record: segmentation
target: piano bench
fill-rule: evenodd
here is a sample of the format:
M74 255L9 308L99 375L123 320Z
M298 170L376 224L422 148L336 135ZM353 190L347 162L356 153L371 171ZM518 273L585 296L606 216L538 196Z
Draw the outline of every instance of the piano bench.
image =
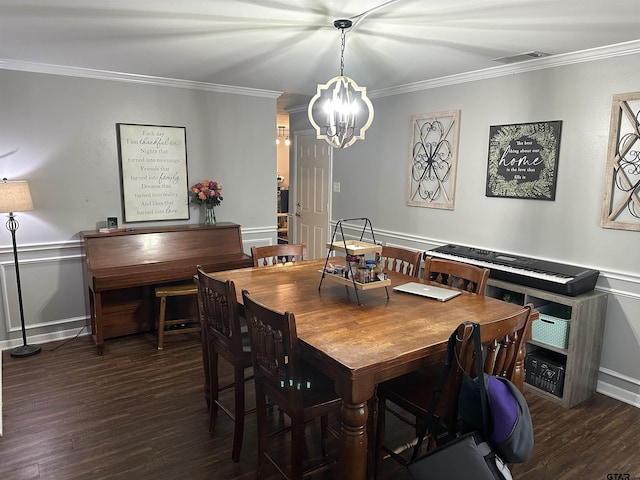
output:
M160 307L158 319L157 334L157 349L162 351L163 347L164 336L194 332L198 332L201 330L199 318L166 319L167 305L167 297L173 297L191 295L197 295L198 289L196 285L191 282L186 284L164 286L159 286L155 288L155 296L160 298ZM174 326L181 326L173 329L165 329Z

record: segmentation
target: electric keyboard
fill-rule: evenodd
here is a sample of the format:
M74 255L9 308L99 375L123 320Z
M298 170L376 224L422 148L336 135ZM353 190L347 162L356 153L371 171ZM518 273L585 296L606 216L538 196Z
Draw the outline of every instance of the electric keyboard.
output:
M462 262L490 269L490 277L552 292L573 296L593 290L599 275L599 271L571 265L558 263L469 247L450 244L425 252L425 256L438 257Z

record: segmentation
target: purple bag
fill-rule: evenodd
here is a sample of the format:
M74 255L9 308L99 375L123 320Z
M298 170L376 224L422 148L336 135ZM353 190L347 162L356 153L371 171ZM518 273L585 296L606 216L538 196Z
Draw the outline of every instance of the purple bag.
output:
M466 430L477 430L491 443L504 461L508 463L522 463L528 459L534 447L533 428L529 408L524 397L514 384L504 377L485 375L486 397L488 409L487 432L484 427L480 393L480 385L476 379L465 377L460 394L459 410Z
M437 480L513 480L507 463L523 462L530 455L533 445L533 432L528 407L524 398L514 385L506 379L485 375L486 382L479 382L467 376L463 380L460 397L459 410L468 433L459 436L451 435L435 414L421 419L423 423L417 435L418 440L408 469L414 479ZM457 340L457 331L450 336L444 372L432 400L429 411L435 411L444 384L448 375L454 354L454 347ZM427 430L434 434L439 447L417 459L417 455ZM482 371L482 357L478 324L472 324L477 371ZM439 435L442 425L447 435Z

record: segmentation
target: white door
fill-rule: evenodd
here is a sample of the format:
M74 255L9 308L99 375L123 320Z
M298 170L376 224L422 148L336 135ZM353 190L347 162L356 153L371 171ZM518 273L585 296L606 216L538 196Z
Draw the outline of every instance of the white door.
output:
M325 258L327 253L326 246L328 239L329 220L331 148L326 141L317 139L315 134L296 134L296 192L293 204L295 227L295 243L307 243L308 259Z

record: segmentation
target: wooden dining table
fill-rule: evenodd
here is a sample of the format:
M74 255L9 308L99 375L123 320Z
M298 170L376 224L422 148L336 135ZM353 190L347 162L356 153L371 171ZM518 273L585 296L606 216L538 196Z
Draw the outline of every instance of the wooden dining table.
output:
M376 384L440 361L443 357L449 335L462 321L490 322L515 313L523 307L492 298L465 292L445 303L410 294L395 292L393 286L412 281L423 281L400 273L387 272L392 285L387 288L371 288L359 291L360 306L352 286L336 282L327 274L321 283L322 271L326 260L311 260L292 264L238 269L210 273L220 280L232 280L235 284L239 302L242 302L241 293L245 288L254 299L278 311L289 311L295 314L297 332L302 356L335 381L336 392L342 397L340 441L338 459L338 479L343 480L363 480L373 473L368 460L368 431L372 431L373 420L369 418L368 402L374 398ZM519 364L520 377L523 376L524 351L520 353Z

